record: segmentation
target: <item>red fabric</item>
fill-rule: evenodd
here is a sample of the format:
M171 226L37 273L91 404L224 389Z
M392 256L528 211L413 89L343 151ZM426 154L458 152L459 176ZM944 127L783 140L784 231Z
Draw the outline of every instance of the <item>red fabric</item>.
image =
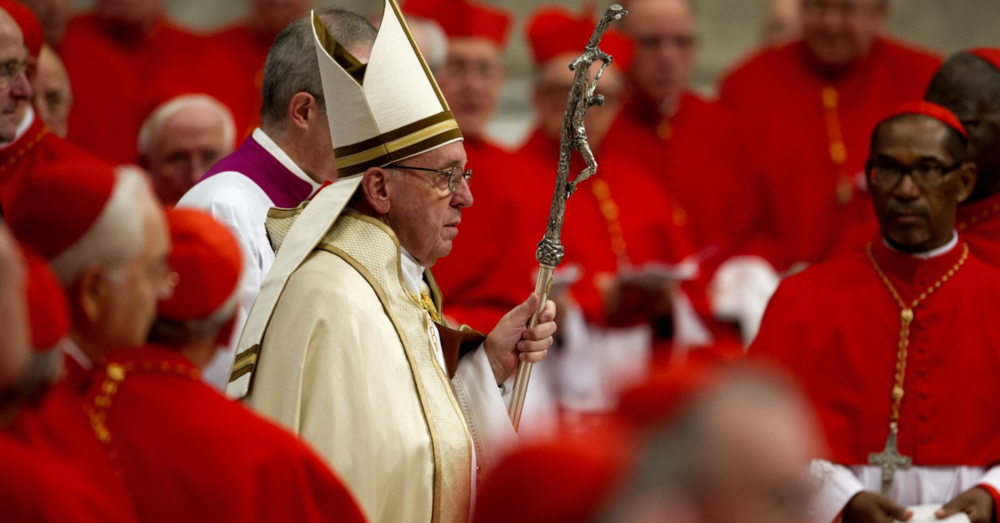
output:
M230 104L235 119L238 143L251 134L255 128L260 127L260 112L262 101L261 92L266 58L277 34L263 33L253 28L249 24L244 22L225 28L211 36L207 45L219 51L230 64L233 76L229 79L227 87L231 91Z
M628 434L607 430L586 437L566 438L522 448L503 460L485 480L478 495L473 523L503 523L514 521L521 523L573 523L590 520L599 515L602 508L620 484L629 468L631 457L627 449Z
M976 202L959 205L956 216L956 227L967 241L973 254L987 264L1000 268L1000 195L993 196Z
M71 20L58 50L64 62L73 87L74 107L70 115L68 140L111 164L134 163L137 159L137 136L144 119L160 104L178 95L192 93L204 93L215 97L232 109L241 107L238 97L243 91L230 85L236 79L230 59L209 45L210 41L177 26L165 19L158 21L143 35L136 37L121 35L94 14L83 14Z
M4 9L15 21L21 30L25 44L31 57L37 59L44 41L44 37L42 28L37 18L31 9L19 2L12 0L0 0L0 8Z
M30 323L31 345L36 350L49 350L70 333L70 323L68 302L63 288L45 261L30 248L21 248L27 264L27 283L26 287L28 314Z
M50 261L78 241L91 228L112 195L117 177L113 169L50 133L38 117L26 135L0 152L0 161L6 169L0 168L0 201L11 229L19 240L31 246Z
M853 251L786 279L772 298L757 337L749 352L752 357L769 358L786 367L800 382L815 405L831 449L833 461L847 465L867 465L869 453L882 451L888 432L900 330L900 308L871 266L865 252ZM970 255L964 266L916 308L911 331L899 426L899 451L921 466L992 466L1000 460L1000 419L980 414L1000 410L1000 400L993 385L1000 377L1000 326L993 316L1000 305L1000 272ZM909 303L949 272L962 254L961 242L954 250L926 261L888 249L879 237L872 240L875 258L905 303Z
M241 248L230 231L210 215L199 210L173 209L166 213L171 239L171 252L168 259L168 265L179 277L171 297L158 304L158 316L174 320L185 321L206 319L227 303L234 303L231 299L239 286L243 263Z
M628 260L636 269L648 262L679 263L693 253L684 230L674 220L675 213L670 199L659 184L639 165L622 155L603 154L596 157L599 167L598 176L608 184L612 200L617 204ZM604 305L599 282L608 275L613 275L628 268L621 265L612 249L612 241L607 221L601 211L590 180L580 185L567 204L562 240L565 250L564 264L578 264L583 271L583 277L573 288L573 293L590 323L605 324ZM537 129L520 151L524 167L552 187L547 192L551 200L559 151L557 142L546 137ZM582 161L574 154L573 174L582 171ZM544 231L539 226L539 239Z
M76 471L50 456L33 450L17 442L0 431L0 460L4 465L0 478L0 504L3 508L5 520L23 523L123 523L135 521L134 517L115 504L97 484L88 481Z
M467 0L407 0L403 5L403 12L408 15L413 15L432 20L438 23L449 38L480 37L491 40L499 47L505 47L513 20L513 15L507 10L484 3Z
M35 451L58 460L78 473L87 481L98 486L113 502L117 509L118 521L134 520L132 506L121 480L115 473L84 412L82 400L66 382L60 382L53 386L37 405L23 406L14 421L7 429L10 435Z
M941 63L939 56L887 39L878 39L869 54L836 79L827 78L818 72L804 43L799 41L761 51L729 73L721 85L720 102L735 116L745 132L749 157L741 176L751 177L761 190L759 222L755 226L757 249L782 270L799 261L814 263L826 258L844 231L858 224L874 220L870 202L863 190L863 166L867 157L872 129L890 112L903 103L922 99L931 78ZM837 115L846 153L843 166L834 163L823 92L825 87L834 88ZM841 196L851 196L851 183L855 194L847 201L838 201L838 181L842 186Z
M140 520L147 523L239 521L243 522L310 521L364 522L364 516L345 487L315 453L288 432L255 415L239 403L232 402L200 381L196 368L176 351L154 348L115 351L106 362L125 368L125 378L110 397L103 390L108 375L103 369L96 372L90 400L102 395L111 398L105 425L110 435L109 449L115 452L122 477L130 492Z
M971 54L983 59L999 70L1000 70L1000 49L996 48L978 48L967 51L968 54Z
M459 324L466 324L485 333L491 331L503 316L526 299L534 289L534 275L538 268L535 253L537 244L542 238L547 222L554 184L554 168L550 177L545 177L527 168L519 155L507 151L485 140L466 137L464 144L468 158L467 167L473 170L472 189L474 200L473 206L463 211L459 231L449 255L438 260L432 271L443 297L443 312Z
M756 194L738 163L745 160L734 126L719 104L689 91L682 94L677 111L666 123L653 103L638 96L630 97L605 138L602 146L607 150L627 151L630 156L645 166L673 199L677 222L685 227L702 260L719 259L718 253L736 248L734 244L747 232Z
M923 115L937 120L947 125L961 134L967 141L969 137L968 133L964 126L952 112L946 108L935 103L924 101L917 101L913 102L907 102L884 118L883 122L896 117L907 115Z
M671 422L697 397L715 385L718 380L714 371L714 363L699 361L665 365L652 369L648 378L643 382L625 391L620 398L616 414L623 421L629 425L639 428Z
M547 5L534 11L526 24L526 31L535 65L543 65L550 60L566 53L579 54L587 44L593 33L597 22L591 14L577 14L561 6ZM608 29L601 40L600 45L601 50L611 55L615 64L625 71L630 70L634 52L634 44L628 37L614 29Z

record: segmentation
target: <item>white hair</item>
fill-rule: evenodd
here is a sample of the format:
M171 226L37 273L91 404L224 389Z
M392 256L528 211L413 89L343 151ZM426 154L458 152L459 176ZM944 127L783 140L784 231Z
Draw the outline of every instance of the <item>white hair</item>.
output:
M134 167L123 166L116 169L116 181L111 197L92 226L77 242L54 258L51 263L51 267L63 285L69 287L84 270L95 265L118 268L136 257L141 251L144 239L144 221L142 217L148 206L156 204L146 177L142 171Z
M448 39L442 28L436 21L420 17L407 17L406 21L408 26L414 34L414 39L420 43L426 44L420 50L424 57L429 68L433 71L437 71L445 65L448 48Z
M236 132L234 119L230 110L218 100L208 95L202 94L186 94L174 98L158 106L143 123L138 134L138 150L141 155L149 155L161 131L171 118L184 109L198 109L214 111L222 118L224 140L227 145L235 145L235 136Z

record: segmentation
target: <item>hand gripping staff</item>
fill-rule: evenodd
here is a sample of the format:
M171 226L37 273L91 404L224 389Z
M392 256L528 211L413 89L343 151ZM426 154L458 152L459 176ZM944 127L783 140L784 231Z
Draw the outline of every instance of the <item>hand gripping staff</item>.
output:
M564 250L560 240L567 200L576 189L577 185L596 173L597 165L588 142L584 121L585 114L592 106L604 106L604 97L594 92L605 68L612 63L612 56L600 50L599 43L611 23L624 17L627 13L621 5L612 4L597 25L582 55L569 64L569 69L576 72L569 94L562 125L558 172L550 215L544 237L538 244L536 258L540 265L535 291L541 297L538 307L528 325L530 329L535 327L544 308L551 288L554 271L563 258ZM518 367L509 408L509 413L514 429L518 429L533 363L521 361ZM572 150L578 151L588 166L573 179L569 180ZM597 61L601 61L601 67L591 79L590 67Z

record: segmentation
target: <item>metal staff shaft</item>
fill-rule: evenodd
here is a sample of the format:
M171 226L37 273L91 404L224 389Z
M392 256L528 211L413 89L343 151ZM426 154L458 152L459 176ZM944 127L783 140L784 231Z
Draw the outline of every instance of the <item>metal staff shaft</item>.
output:
M628 14L619 4L612 4L597 25L582 55L568 65L576 73L570 90L562 124L558 173L549 219L544 237L539 243L536 255L540 268L535 291L540 297L538 308L528 324L529 329L536 326L547 302L554 271L563 258L563 249L560 239L567 201L578 185L597 172L597 165L587 140L584 118L588 108L605 103L603 97L594 93L604 70L612 61L612 57L599 49L599 42L612 22ZM509 409L509 413L514 429L518 430L531 372L532 364L527 362L519 362ZM572 154L574 150L582 156L588 166L573 179L569 179ZM591 80L590 68L598 60L602 65Z
M521 361L518 366L512 393L509 414L515 430L518 428L526 396L527 388L533 364L529 362ZM529 329L538 325L540 315L543 311L548 298L555 267L541 266L536 282L535 291L541 298L537 309L528 324Z

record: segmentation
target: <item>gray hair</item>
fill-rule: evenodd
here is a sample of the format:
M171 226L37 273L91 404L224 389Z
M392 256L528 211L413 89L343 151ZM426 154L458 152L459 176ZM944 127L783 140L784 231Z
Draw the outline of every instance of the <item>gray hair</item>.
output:
M68 288L86 268L98 265L113 268L119 268L139 255L144 241L144 221L141 217L147 206L157 204L143 171L133 167L124 166L117 169L116 180L111 197L90 229L73 245L51 260L51 267L62 284Z
M228 147L235 145L235 123L231 111L217 99L205 94L186 94L174 98L158 106L143 123L138 134L138 150L140 154L147 155L151 152L158 137L163 128L171 118L184 109L200 109L217 112L222 120L224 140Z
M325 110L325 101L313 38L313 29L311 17L305 17L291 23L278 35L269 52L265 63L262 90L261 121L263 125L283 124L288 119L288 107L291 100L298 93L308 93L316 99L321 109ZM315 10L335 39L348 50L372 47L377 33L372 24L364 17L344 8L330 7Z

